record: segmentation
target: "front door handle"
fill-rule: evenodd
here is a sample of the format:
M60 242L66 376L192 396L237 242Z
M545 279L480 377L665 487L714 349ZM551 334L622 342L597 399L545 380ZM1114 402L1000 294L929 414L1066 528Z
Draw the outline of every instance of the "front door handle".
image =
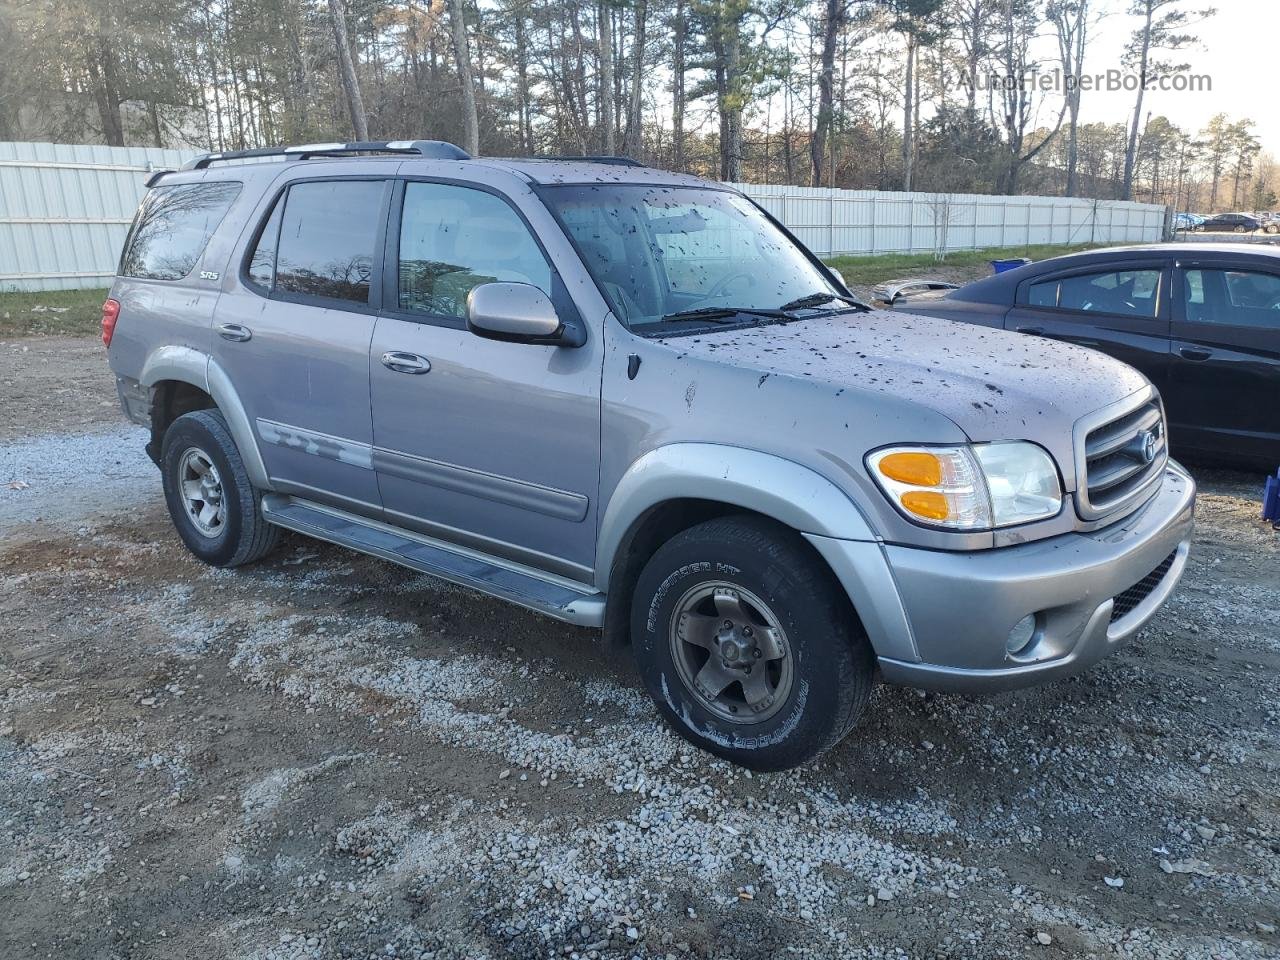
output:
M222 324L217 327L218 332L221 337L227 340L237 342L242 342L249 341L252 336L252 331L248 328L238 324L227 323Z
M1015 328L1016 332L1032 335L1044 335L1044 328L1037 326L1020 326Z
M381 358L381 363L386 367L396 372L419 375L430 371L431 365L427 358L409 352L399 351L386 351Z
M1179 348L1180 355L1185 359L1198 362L1202 362L1210 359L1212 355L1212 351L1205 349L1186 347Z

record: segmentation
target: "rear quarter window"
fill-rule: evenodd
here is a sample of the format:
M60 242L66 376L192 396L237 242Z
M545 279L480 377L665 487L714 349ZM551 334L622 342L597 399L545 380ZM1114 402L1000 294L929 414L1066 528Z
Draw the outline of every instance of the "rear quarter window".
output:
M147 195L139 209L130 232L120 266L120 274L127 277L162 280L176 280L184 278L194 269L208 242L242 188L239 182L213 182L154 187Z

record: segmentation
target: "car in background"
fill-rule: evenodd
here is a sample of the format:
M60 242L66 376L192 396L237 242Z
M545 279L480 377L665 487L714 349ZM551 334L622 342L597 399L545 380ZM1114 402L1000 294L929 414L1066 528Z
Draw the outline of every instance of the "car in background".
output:
M1280 458L1280 250L1266 245L1180 243L1102 249L1044 260L952 290L901 296L892 308L899 312L946 318L1047 337L1099 350L1136 367L1161 391L1167 411L1171 445L1178 456L1203 456L1275 467Z
M1173 226L1176 231L1181 231L1185 232L1196 231L1202 228L1206 218L1197 214L1186 212L1176 213L1173 219Z
M1253 214L1233 212L1217 214L1206 219L1201 225L1201 229L1207 232L1232 232L1239 233L1254 232L1262 229L1264 225L1262 220Z
M1280 213L1276 212L1268 212L1260 215L1263 225L1264 231L1269 234L1275 234L1280 233Z

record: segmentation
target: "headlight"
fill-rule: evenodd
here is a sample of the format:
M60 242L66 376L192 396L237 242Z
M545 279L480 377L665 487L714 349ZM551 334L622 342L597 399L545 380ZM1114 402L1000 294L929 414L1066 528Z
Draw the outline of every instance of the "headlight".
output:
M993 526L1000 527L1024 523L1055 516L1061 508L1062 494L1056 467L1050 455L1042 448L1032 443L1018 441L974 445L972 449L981 465L991 500Z
M1056 466L1047 451L1029 442L1015 441L952 447L896 447L877 451L866 458L872 475L896 507L913 521L954 530L986 530L1049 518L1061 510L1062 496Z

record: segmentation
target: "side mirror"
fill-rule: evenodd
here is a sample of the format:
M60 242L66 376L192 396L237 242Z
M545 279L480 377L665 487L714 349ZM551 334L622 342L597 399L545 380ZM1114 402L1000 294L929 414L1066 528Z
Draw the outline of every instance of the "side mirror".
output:
M474 334L487 338L512 342L551 344L562 344L565 327L548 295L534 285L520 282L489 282L477 286L470 291L467 298L467 326Z

